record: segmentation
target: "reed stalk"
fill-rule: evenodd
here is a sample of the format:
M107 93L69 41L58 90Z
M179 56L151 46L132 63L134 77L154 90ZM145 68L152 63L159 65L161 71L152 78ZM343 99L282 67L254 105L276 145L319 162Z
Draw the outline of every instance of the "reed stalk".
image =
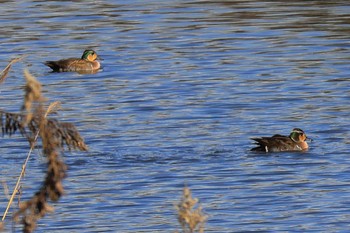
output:
M19 204L19 209L12 218L16 221L22 216L23 232L33 232L36 227L36 222L47 213L53 211L53 207L48 204L48 201L58 201L64 192L62 182L66 175L67 168L61 159L60 155L64 148L73 149L84 151L88 149L78 131L73 124L69 123L61 122L56 119L52 119L48 118L49 114L57 110L60 106L60 102L54 102L47 107L46 111L43 103L47 100L41 95L41 85L26 69L24 75L27 81L25 88L25 95L21 114L8 113L0 110L0 127L3 133L10 135L18 130L27 137L30 144L30 149L24 162L19 176L3 216L0 225L0 229L3 227L5 219L20 185L21 180L23 177L30 157L40 137L42 141L43 154L47 157L47 172L43 184L30 200L23 202ZM5 67L5 73L9 71Z
M38 129L36 133L33 141L31 144L30 149L27 155L25 162L23 163L21 172L17 180L16 184L9 201L5 211L2 218L2 221L4 221L7 215L9 209L17 192L18 188L20 184L21 179L24 175L30 156L36 145L38 137L39 137L40 129ZM45 119L48 115L49 114L59 107L60 103L61 102L57 101L50 104L45 113L44 117Z
M26 56L22 56L17 58L12 59L9 63L0 73L0 84L4 82L6 78L7 77L12 65L17 62L23 59Z

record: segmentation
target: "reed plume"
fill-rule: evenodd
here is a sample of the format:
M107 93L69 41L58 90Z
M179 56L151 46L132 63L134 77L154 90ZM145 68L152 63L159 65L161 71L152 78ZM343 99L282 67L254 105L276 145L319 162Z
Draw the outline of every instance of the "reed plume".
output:
M201 205L195 208L194 208L197 203L198 203L198 199L196 198L192 198L191 190L188 187L184 187L183 192L183 194L181 200L176 207L176 208L178 212L178 220L182 227L183 233L189 233L198 232L200 233L204 232L204 226L206 219L207 221L207 217L202 211Z
M4 82L6 78L7 77L12 65L17 62L23 59L25 57L23 56L20 57L12 59L9 63L0 73L0 84Z
M47 170L45 178L41 187L30 200L20 203L19 209L14 215L13 219L17 222L22 215L23 232L33 232L36 227L37 221L48 213L53 211L53 207L47 202L52 201L57 201L64 193L62 182L66 175L67 168L61 158L61 154L66 146L69 150L74 149L85 151L88 149L78 131L72 123L62 122L56 119L48 118L49 114L57 110L60 104L59 102L54 102L46 109L43 103L47 100L42 96L41 89L41 84L26 70L24 73L26 81L24 102L20 114L10 113L4 111L0 111L0 124L3 134L10 135L14 133L18 130L27 137L31 147L26 160L22 167L22 171L19 177L2 220L3 221L18 189L20 180L23 176L30 155L36 143L38 138L41 138L43 154L47 157ZM0 227L4 224L1 222Z

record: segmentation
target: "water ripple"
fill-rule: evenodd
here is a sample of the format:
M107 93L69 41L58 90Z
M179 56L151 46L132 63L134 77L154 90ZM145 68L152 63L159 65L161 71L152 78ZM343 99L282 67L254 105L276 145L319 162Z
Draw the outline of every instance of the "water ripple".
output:
M180 229L174 205L180 198L182 187L187 184L210 217L205 227L206 232L256 232L285 231L317 232L344 231L349 224L347 206L350 163L348 153L350 147L348 128L349 98L348 83L349 45L348 21L350 6L348 1L295 1L291 2L242 0L238 1L132 1L126 3L114 1L95 1L89 5L82 1L2 1L0 12L2 52L0 56L0 67L5 67L10 59L21 54L29 55L23 63L15 64L7 80L1 85L2 109L17 112L22 104L23 69L27 67L42 82L44 93L51 101L60 100L63 107L58 116L61 120L74 122L81 132L90 148L88 153L65 153L65 161L69 168L65 183L66 195L55 206L55 212L39 221L38 232L168 232ZM303 128L312 139L310 152L305 153L258 154L250 152L251 137L288 133L294 127ZM95 74L53 73L41 63L47 60L79 56L85 48L94 48L103 59L103 69ZM27 143L18 137L3 139L1 170L5 181L12 185L27 151ZM44 176L45 159L35 155L31 158L24 184L22 200L28 199L36 190ZM4 207L7 201L4 196L0 201Z

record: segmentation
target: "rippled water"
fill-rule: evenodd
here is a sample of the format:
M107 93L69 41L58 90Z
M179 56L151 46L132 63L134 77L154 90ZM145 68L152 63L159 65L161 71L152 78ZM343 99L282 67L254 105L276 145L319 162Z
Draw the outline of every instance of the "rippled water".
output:
M61 120L73 122L80 130L90 148L89 153L65 153L65 162L70 166L64 183L66 194L55 206L55 212L39 221L37 232L173 232L180 229L174 205L179 201L184 183L189 186L209 217L205 227L206 232L331 232L348 231L350 223L349 200L350 196L349 119L350 3L346 1L182 1L72 1L24 1L1 1L0 6L0 67L5 67L10 59L23 54L27 55L25 61L14 65L9 77L1 87L1 109L17 112L22 102L23 70L26 66L42 83L45 94L51 101L60 100L63 107L58 116ZM276 133L288 134L293 127L302 128L313 140L307 153L254 154L249 151L252 145L249 138L256 136L268 136ZM87 48L94 48L103 59L103 69L96 74L53 73L43 65L43 61L78 56ZM1 177L12 189L28 150L27 142L19 136L2 138L0 165ZM45 169L45 160L38 149L30 161L22 185L22 200L30 198L40 185ZM7 199L3 193L0 197L0 212L6 208ZM7 220L6 230L11 231L11 221Z

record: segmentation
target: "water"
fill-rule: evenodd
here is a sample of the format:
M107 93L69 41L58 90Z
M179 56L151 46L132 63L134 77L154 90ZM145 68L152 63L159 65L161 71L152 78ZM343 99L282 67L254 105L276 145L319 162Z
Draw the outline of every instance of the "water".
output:
M78 127L90 149L88 153L66 152L64 158L69 167L68 176L64 182L66 193L55 206L55 211L39 221L37 232L173 232L180 229L174 206L180 199L182 189L187 183L209 217L205 227L206 232L346 232L349 227L350 167L349 152L349 47L349 21L350 3L346 1L190 1L121 1L2 1L0 9L0 40L1 46L0 67L5 67L10 59L23 54L28 55L23 62L14 65L8 78L1 86L1 109L18 113L22 100L23 70L26 66L42 83L45 96L52 101L60 100L63 107L58 116L59 120L72 122ZM302 128L313 140L307 153L254 154L249 151L252 146L249 137L288 134L293 127ZM87 48L94 48L103 59L103 70L95 74L53 73L43 65L43 61L78 56ZM12 189L28 150L28 145L19 135L2 138L0 165L1 177ZM30 198L38 188L44 175L45 161L38 149L30 160L22 186L22 201ZM1 211L5 209L7 198L3 193L0 197ZM11 232L11 222L8 216L5 232ZM21 227L17 224L14 231L19 232Z

